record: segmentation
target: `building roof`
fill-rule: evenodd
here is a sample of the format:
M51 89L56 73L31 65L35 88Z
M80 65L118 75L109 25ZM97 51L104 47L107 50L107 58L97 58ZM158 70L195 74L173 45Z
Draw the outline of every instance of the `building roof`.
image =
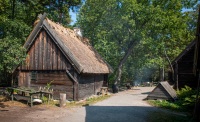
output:
M177 62L186 54L187 54L187 52L191 50L191 49L195 47L196 41L197 40L194 40L188 45L187 46L176 58L172 61L172 65L173 65Z
M167 81L163 81L165 82L160 82L160 83L162 86L167 92L167 94L168 92L170 96L174 99L178 98L177 97L176 91L171 87Z
M46 17L46 14L42 14L44 15L39 15L39 21L35 21L37 22L34 28L27 39L27 40L24 45L24 46L28 51L34 42L35 38L43 27L50 36L55 43L60 49L66 57L74 67L79 73L92 73L104 74L111 73L112 69L107 62L103 60L103 59L97 52L90 44L88 39L83 37L78 36L74 31L50 20Z
M175 100L177 99L177 95L175 90L171 87L167 81L163 81L159 83L147 97L147 99L164 99L171 100Z

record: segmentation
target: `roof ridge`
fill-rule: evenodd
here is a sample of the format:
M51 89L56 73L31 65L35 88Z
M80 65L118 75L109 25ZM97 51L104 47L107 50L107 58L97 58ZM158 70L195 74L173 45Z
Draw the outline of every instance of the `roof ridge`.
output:
M89 39L82 37L80 38L74 31L69 28L65 27L61 24L53 21L47 18L46 19L46 15L39 15L40 20L34 28L27 40L24 47L28 50L31 46L39 32L40 32L41 28L44 28L45 30L54 42L60 49L65 56L70 62L77 71L79 73L83 72L84 73L91 73L106 74L112 72L112 68L111 67L98 53L92 46L89 42Z

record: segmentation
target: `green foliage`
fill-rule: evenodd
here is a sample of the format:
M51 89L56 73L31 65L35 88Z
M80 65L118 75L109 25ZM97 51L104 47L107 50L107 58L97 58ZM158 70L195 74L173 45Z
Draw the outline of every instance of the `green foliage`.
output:
M87 100L81 101L77 101L79 102L72 101L66 104L68 105L65 106L69 107L80 106L86 106L94 104L100 101L102 101L110 97L110 95L102 95L104 96L100 96L89 98L85 99Z
M45 103L47 103L48 99L46 96L44 96L40 99Z
M197 91L195 90L194 90L188 86L185 86L185 87L178 91L177 92L178 98L180 102L181 100L181 104L186 107L188 108L193 107L194 107L196 99L196 95Z
M196 91L194 90L190 87L186 85L185 86L183 89L182 87L180 91L179 89L177 92L178 99L185 99L185 98L196 94Z
M51 81L48 83L47 83L46 88L48 91L51 87L52 82L54 82L54 80L53 80Z
M159 107L173 110L177 110L177 111L181 109L181 106L178 104L164 100L151 100L153 101L149 101L149 103L155 106Z
M141 77L140 72L145 69L152 69L151 73L148 72L148 74L155 74L160 67L168 67L168 63L164 54L164 48L171 61L184 49L186 45L194 39L194 32L195 28L194 19L197 13L191 12L181 12L183 7L193 8L197 2L196 0L192 1L187 0L185 1L180 0L166 1L156 1L152 0L148 1L140 0L142 1L134 0L87 0L80 10L78 17L78 21L76 25L81 27L83 29L84 35L90 39L92 44L97 50L111 65L116 72L119 63L122 58L130 46L131 42L136 42L131 54L124 65L122 75L122 81L137 79L137 77ZM111 79L114 79L115 73ZM147 74L143 73L142 77Z
M178 100L175 101L175 102L163 100L157 100L149 101L149 103L155 106L161 107L164 108L173 110L178 111L192 112L195 104L196 99L196 95L197 91L195 90L194 90L188 86L185 86L185 87L178 91L177 92Z

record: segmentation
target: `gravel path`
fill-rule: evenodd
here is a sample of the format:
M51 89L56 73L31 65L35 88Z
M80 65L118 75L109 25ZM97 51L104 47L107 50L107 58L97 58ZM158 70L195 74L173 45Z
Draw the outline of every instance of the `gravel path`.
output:
M14 122L12 121L19 122L148 122L147 117L148 113L154 111L158 111L158 109L149 105L143 99L147 96L149 92L153 90L153 87L138 87L130 90L124 91L113 95L109 98L103 101L97 103L91 106L82 107L74 108L68 108L70 109L56 107L52 108L44 108L32 107L34 108L26 107L16 107L18 108L13 107L8 109L9 108L0 108L0 122Z

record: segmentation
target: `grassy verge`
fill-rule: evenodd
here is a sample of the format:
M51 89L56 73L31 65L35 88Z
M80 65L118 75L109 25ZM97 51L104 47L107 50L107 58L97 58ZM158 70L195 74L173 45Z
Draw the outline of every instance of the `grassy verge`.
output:
M66 104L66 107L70 107L83 106L87 106L91 105L100 101L102 101L110 97L112 95L103 95L105 96L101 96L85 99L87 100L77 101L72 101Z
M100 101L102 101L110 97L112 95L105 95L103 96L98 96L89 98L85 100L77 101L71 101L66 103L66 107L74 107L87 106L91 105ZM4 96L0 95L0 108L1 106L1 105L10 106L23 106L21 105L27 106L26 103L28 102L24 101L25 102L19 101L12 101L8 99ZM59 101L49 101L49 102L48 104L47 98L44 97L42 100L43 100L43 103L41 104L34 103L34 105L38 106L39 108L39 106L52 107L59 107Z
M191 106L185 105L184 105L183 101L179 101L181 100L173 102L172 102L164 100L150 100L146 101L151 105L154 106L167 109L170 110L178 112L183 112L188 113L188 114L193 112L193 110L194 106L190 105Z
M149 100L147 101L150 105L163 108L175 111L176 111L180 112L179 111L181 112L183 108L180 108L182 107L177 104L172 102L169 102L165 100Z
M147 118L149 119L146 121L151 122L195 122L194 118L193 120L191 116L187 116L179 115L167 112L152 112L150 113L149 113Z
M73 107L88 106L94 104L100 101L102 101L110 97L112 95L105 95L103 96L98 96L86 99L87 100L75 101L70 101L66 102L66 107ZM47 101L46 101L42 104L40 105L51 106L55 106L59 107L59 101L49 101L49 105Z
M189 110L188 107L189 106L184 106L181 101L172 102L164 100L149 100L147 101L150 105L162 108L169 110L171 111L166 112L168 111L158 112L153 112L149 114L148 118L149 120L147 121L152 122L167 122L165 121L170 122L195 122L194 118L193 120L192 118L192 114L193 108L192 106Z

